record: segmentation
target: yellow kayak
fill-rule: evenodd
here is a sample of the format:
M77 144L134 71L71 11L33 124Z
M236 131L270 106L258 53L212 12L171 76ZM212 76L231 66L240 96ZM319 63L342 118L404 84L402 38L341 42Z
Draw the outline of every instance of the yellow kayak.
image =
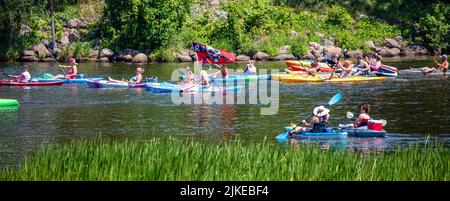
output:
M303 75L283 74L272 74L272 78L273 80L277 80L288 83L292 83L311 82L353 82L372 81L385 80L389 78L385 77L377 77L357 76L351 76L339 78L333 78L328 80L324 80L320 79L318 75L314 76L308 75ZM328 78L328 76L324 75L323 74L322 78Z

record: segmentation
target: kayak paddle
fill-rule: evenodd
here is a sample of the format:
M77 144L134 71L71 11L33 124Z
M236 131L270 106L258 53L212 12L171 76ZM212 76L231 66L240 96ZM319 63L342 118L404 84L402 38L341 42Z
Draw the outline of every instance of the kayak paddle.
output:
M337 93L329 100L328 105L329 106L333 105L339 102L342 98L342 94L339 92ZM277 136L276 135L276 139L284 139L288 137L289 133L290 132L284 132L282 133ZM298 126L302 124L302 123L303 122L299 123L291 130L295 130ZM307 118L311 118L311 114L310 116Z
M61 68L61 66L57 61L56 59L51 52L49 52L51 56L54 60L57 65L62 71L64 75L70 84L72 84L71 80L70 79L65 72L63 68Z

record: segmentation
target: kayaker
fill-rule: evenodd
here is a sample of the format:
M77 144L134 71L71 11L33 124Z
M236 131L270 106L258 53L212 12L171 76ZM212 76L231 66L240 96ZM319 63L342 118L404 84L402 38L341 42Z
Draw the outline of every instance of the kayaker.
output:
M63 68L68 68L69 70L67 74L66 75L62 74L59 74L53 77L55 78L52 79L59 79L64 78L71 79L75 79L75 77L77 74L77 64L75 59L74 58L70 58L69 61L71 65L70 66L66 66L60 65L59 66Z
M123 80L125 79L120 80L116 80L111 78L112 77L108 77L108 81L114 83L124 83L128 84L133 87L133 86L137 84L141 84L144 83L142 73L143 75L144 69L139 67L137 68L136 69L136 73L134 77L132 77L129 81Z
M321 54L319 58L317 58L317 61L324 62L328 62L329 60L333 60L332 59L329 54L327 49L324 49L322 52L322 56Z
M13 78L17 79L17 82L31 82L31 78L32 80L30 73L28 71L28 66L24 65L20 67L20 69L21 73L18 75L9 75L7 76Z
M366 126L368 125L368 121L372 118L369 116L370 108L370 104L364 104L359 106L360 114L356 120L356 122L354 125L353 123L339 126L341 128L356 128ZM347 118L352 118L351 116Z
M420 68L422 72L426 74L426 73L430 73L434 71L439 70L443 71L444 73L447 72L449 65L447 55L446 56L445 54L441 56L442 62L443 63L438 63L435 58L435 67L431 68L427 67Z
M337 64L340 69L342 69L342 71L340 75L338 76L340 77L344 77L352 75L353 71L353 66L350 62L349 60L345 60L343 65L342 65L339 63Z
M201 87L202 87L206 88L210 86L210 82L208 74L205 70L201 70L200 74L201 78L201 82L200 83Z
M360 54L357 58L357 62L356 67L357 72L356 72L352 75L361 75L365 76L369 75L370 71L370 67L368 63L364 60L363 59L361 55Z
M255 74L257 73L255 65L255 60L249 60L249 61L244 70L244 74Z
M378 72L380 72L380 67L382 66L381 59L382 61L382 56L377 54L377 55L374 56L374 60L373 58L369 63L369 65L371 69L371 71Z
M339 61L339 56L340 55L337 54L333 55L333 56L331 60L327 60L327 64L332 68L338 68L339 66L338 67Z
M309 127L310 128L309 132L315 133L326 132L326 126L330 117L330 116L329 112L331 111L323 106L319 106L319 107L314 108L312 117L309 124L304 120L301 122L304 124L308 127L297 127L295 130L290 130L289 135L295 134L307 131Z
M215 67L219 69L219 71L215 73L214 73L211 75L215 77L216 74L220 74L222 77L223 78L227 78L231 76L228 73L227 67L226 66L222 66L217 64L214 64Z

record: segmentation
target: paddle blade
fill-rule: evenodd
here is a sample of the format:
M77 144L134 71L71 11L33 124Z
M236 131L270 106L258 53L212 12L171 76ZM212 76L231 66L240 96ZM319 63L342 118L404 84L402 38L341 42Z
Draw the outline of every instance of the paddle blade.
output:
M276 136L277 141L280 142L284 142L288 140L288 134L289 136L288 132L283 132Z
M379 120L381 121L383 127L386 126L387 122L387 121L383 119Z
M342 96L340 92L339 92L331 98L328 104L328 105L332 105L338 102L342 99Z
M348 119L352 119L354 116L354 114L348 111L346 115L346 116Z

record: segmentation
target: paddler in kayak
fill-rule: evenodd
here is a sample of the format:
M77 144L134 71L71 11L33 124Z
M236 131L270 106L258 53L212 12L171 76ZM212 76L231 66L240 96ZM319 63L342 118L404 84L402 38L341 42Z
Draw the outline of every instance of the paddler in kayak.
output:
M352 75L359 75L366 76L370 74L370 68L369 64L365 61L361 55L358 55L357 59L357 63L355 67L356 67L357 72L356 72Z
M306 127L301 127L299 126L289 132L289 135L295 134L308 131L309 132L315 133L326 132L326 126L330 117L330 116L329 112L331 111L323 106L319 106L319 107L314 108L312 117L309 124L304 120L301 122L310 128L312 128L310 130Z
M16 82L31 82L31 78L32 80L30 73L28 71L28 66L24 65L20 67L21 71L20 69L21 73L18 75L6 75L9 77L14 78L18 81Z
M219 73L221 76L221 78L229 78L230 76L228 72L228 70L226 66L222 66L217 64L213 64L215 68L219 69L220 70L216 72L211 74L211 77L216 77Z
M447 72L449 65L447 55L446 56L445 54L441 56L442 60L442 63L438 63L436 59L434 60L435 64L435 67L431 68L427 67L420 68L422 72L426 74L426 73L430 73L434 71L439 70L443 71L444 73Z
M341 77L351 76L354 71L353 65L351 64L349 60L345 60L343 65L342 66L339 62L338 64L338 68L342 69L342 71L340 75L338 76Z
M322 53L321 54L317 59L317 61L324 62L328 62L329 60L333 60L332 59L329 54L327 49L323 49Z
M244 74L246 75L251 74L255 74L257 73L255 65L255 60L249 60L249 61L244 70Z
M371 118L369 115L370 109L370 105L368 104L362 104L364 105L360 105L359 110L360 110L360 114L356 120L356 123L354 124L341 125L338 127L345 128L353 127L356 128L366 126L367 126L368 122ZM347 118L352 118L352 116L351 116Z
M53 79L59 79L63 78L70 79L75 79L75 77L77 74L77 64L75 59L74 58L70 58L69 61L71 65L70 66L66 66L60 65L59 66L63 68L68 68L69 70L67 74L66 75L62 74L59 74L53 77Z
M382 56L377 54L375 55L374 55L373 59L369 60L369 65L371 69L372 72L380 72L380 67L382 66L381 59L382 61Z
M314 76L318 75L318 72L320 72L319 62L314 60L310 67L304 67L305 71L293 71L287 68L285 68L285 72L289 73L290 74L303 74L303 76L305 72L309 75Z
M123 83L128 84L132 87L137 84L142 84L143 82L143 78L142 73L143 75L144 69L139 67L137 68L136 69L136 75L133 77L128 81L124 80L125 79L120 80L116 80L111 78L112 77L108 77L108 81L114 83Z
M201 77L200 86L205 88L210 87L210 82L208 74L205 70L201 70L200 75Z

